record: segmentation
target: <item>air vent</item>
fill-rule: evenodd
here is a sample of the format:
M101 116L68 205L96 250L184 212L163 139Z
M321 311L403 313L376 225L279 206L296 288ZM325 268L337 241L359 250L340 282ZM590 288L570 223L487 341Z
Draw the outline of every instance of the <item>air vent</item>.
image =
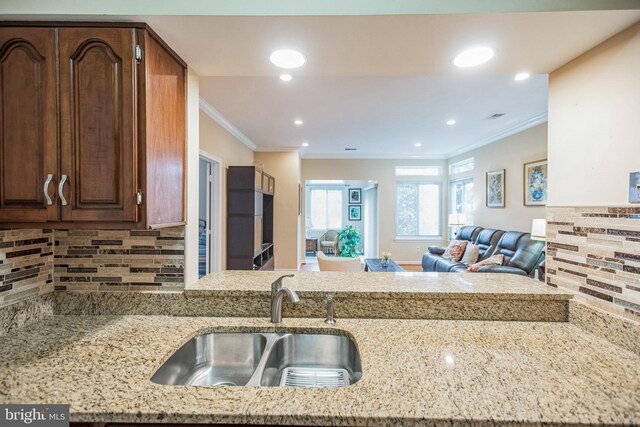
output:
M345 151L355 151L358 149L356 148L345 148Z
M497 113L492 115L491 116L487 118L490 119L496 119L501 117L505 115L505 113Z

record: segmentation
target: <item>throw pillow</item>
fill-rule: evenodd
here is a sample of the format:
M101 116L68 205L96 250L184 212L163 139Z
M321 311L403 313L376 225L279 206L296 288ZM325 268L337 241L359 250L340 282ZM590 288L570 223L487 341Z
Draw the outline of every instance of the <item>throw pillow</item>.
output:
M474 264L469 267L468 270L470 272L476 272L482 267L488 265L502 265L502 264L504 260L504 255L502 254L498 254L500 255L494 255L480 262Z
M479 255L479 246L474 244L469 243L466 247L464 254L460 261L461 262L466 265L471 265L477 262Z
M468 241L464 240L452 240L449 244L442 256L445 258L450 259L454 261L459 261L464 253Z

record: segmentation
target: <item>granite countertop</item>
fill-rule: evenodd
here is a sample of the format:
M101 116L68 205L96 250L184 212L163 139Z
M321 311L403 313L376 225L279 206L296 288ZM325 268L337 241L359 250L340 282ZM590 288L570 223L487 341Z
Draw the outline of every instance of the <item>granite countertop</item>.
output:
M340 319L332 329L318 319L285 319L279 330L339 330L352 336L360 350L363 377L356 385L337 389L163 386L151 383L149 378L168 356L190 338L204 331L223 330L274 331L267 318L228 318L149 316L52 316L0 338L0 404L29 402L70 403L72 421L118 422L275 423L306 425L444 425L478 423L489 425L590 424L640 424L640 356L590 334L570 323L368 319Z
M461 273L457 274L443 273L402 272L395 273L332 272L292 272L294 277L284 279L283 286L289 286L302 295L312 296L316 294L322 296L328 293L371 298L431 298L476 299L480 298L503 299L543 299L568 300L572 297L571 293L557 290L537 280L512 274L482 273ZM224 271L210 274L185 288L184 295L188 297L206 296L213 294L220 296L231 295L244 295L265 296L270 295L270 283L287 272Z

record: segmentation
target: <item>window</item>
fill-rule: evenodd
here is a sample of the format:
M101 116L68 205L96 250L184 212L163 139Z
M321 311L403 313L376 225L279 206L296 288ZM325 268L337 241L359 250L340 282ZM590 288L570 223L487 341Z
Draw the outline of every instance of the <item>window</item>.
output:
M473 198L473 190L474 184L473 179L465 179L451 182L451 213L461 213L466 215L467 217L473 214L474 207Z
M451 175L462 174L460 173L471 171L474 169L474 158L470 158L451 164L449 167L449 171Z
M473 194L474 183L472 178L464 179L450 182L450 198L451 204L450 209L450 213L458 213L465 214L467 222L467 224L473 224L474 203ZM452 233L454 230L450 230Z
M439 183L420 182L416 183L404 182L397 182L397 236L412 237L436 237L441 235L441 187Z
M395 176L440 176L440 167L436 166L395 166Z
M317 230L338 229L342 229L342 203L343 189L330 189L312 188L310 191L310 214L311 228Z

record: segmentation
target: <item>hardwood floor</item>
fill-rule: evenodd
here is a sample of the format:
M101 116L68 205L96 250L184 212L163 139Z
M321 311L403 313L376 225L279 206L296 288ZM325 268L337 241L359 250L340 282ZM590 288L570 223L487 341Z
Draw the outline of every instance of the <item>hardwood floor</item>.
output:
M319 271L318 265L316 261L315 257L307 257L305 263L301 264L299 271ZM422 267L418 264L398 264L405 270L411 272L422 272Z

